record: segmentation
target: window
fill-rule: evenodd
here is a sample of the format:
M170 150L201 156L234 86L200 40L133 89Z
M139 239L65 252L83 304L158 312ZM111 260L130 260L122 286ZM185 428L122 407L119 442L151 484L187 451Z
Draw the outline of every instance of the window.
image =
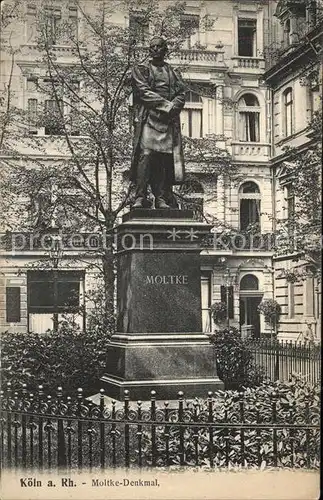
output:
M257 21L253 19L238 19L238 55L246 57L256 57L256 33Z
M283 113L283 118L284 122L283 125L284 133L285 137L292 135L294 126L293 123L293 93L291 88L289 88L284 91L283 96L283 104L284 108Z
M186 95L186 101L185 106L181 113L182 133L187 136L191 138L201 138L203 135L203 111L202 107L203 105L201 96L196 93L192 91L188 91Z
M69 30L69 38L72 39L76 39L78 35L78 12L76 7L71 6L68 10Z
M250 229L255 226L260 230L260 221L261 201L261 197L259 189L256 183L249 181L241 185L239 192L240 208L240 227L241 231Z
M182 44L183 49L191 49L199 41L199 37L198 33L200 21L199 15L187 14L182 14L180 24L182 31L183 29L183 34L185 38L183 45Z
M314 317L315 308L314 303L315 294L314 291L314 278L311 276L307 276L305 284L305 303L306 301L305 314L307 316Z
M53 45L57 44L62 33L60 33L61 11L60 9L55 9L48 7L45 10L45 18L46 40L49 45Z
M55 207L53 217L53 219L60 221L60 226L64 228L78 228L77 231L84 231L87 225L87 218L86 214L95 215L95 209L93 205L93 201L87 196L84 196L84 193L76 189L66 188L62 188L56 193ZM81 246L84 244L79 241L79 245ZM76 242L74 246L78 246ZM76 237L75 241L77 241Z
M240 99L238 103L238 118L239 140L247 142L260 142L260 132L259 128L260 116L260 109L258 99L254 95L250 94L244 94Z
M28 99L28 107L27 111L28 115L28 128L29 134L34 135L38 134L37 133L37 127L38 107L38 103L37 99L32 98Z
M6 287L6 323L12 323L10 322L16 323L21 321L21 304L20 299L21 293L20 287Z
M38 87L38 79L35 77L31 77L27 78L27 83L26 88L27 86L27 91L32 92L33 92L37 91Z
M54 200L52 194L52 188L48 183L41 192L37 192L36 194L32 194L30 198L30 217L32 225L35 229L44 230L51 227L53 221L54 209Z
M317 2L314 0L310 0L307 6L306 11L306 17L309 27L314 27L316 23L317 19L317 7L318 9ZM322 9L322 7L318 7L321 9Z
M131 13L129 20L129 26L130 36L133 41L136 45L142 45L146 42L149 37L149 21L143 14L137 13Z
M291 45L291 23L289 18L284 24L283 39L283 44L285 48Z
M53 99L45 100L45 135L62 135L64 130L62 122L61 115L63 112L63 108L62 110L63 105L60 101L60 103Z
M69 315L75 316L80 323L82 315L83 286L84 276L83 272L69 271L29 271L27 275L29 331L33 331L37 333L43 333L48 329L57 329L58 323L64 316Z
M289 236L293 236L294 235L295 223L295 195L293 186L290 183L286 188L286 192L287 212L287 216L288 232Z
M229 320L234 318L234 287L232 286L227 287L227 286L222 285L220 289L221 297L221 302L222 302L227 305L228 309L229 316ZM228 292L228 297L227 294L227 290Z
M320 110L321 104L321 97L319 81L319 76L317 71L314 71L309 74L307 84L308 111L308 119L312 120L314 112Z
M71 135L76 136L80 134L80 101L78 97L80 90L80 81L72 81L70 85L71 89L69 116L68 120L69 124L69 128Z
M26 35L27 37L26 42L29 43L33 43L35 39L36 33L36 6L32 4L27 5L26 22Z
M248 275L243 276L240 282L240 290L259 290L259 282L257 277L251 274L246 274Z
M211 309L210 311L211 303L211 273L202 272L201 277L201 294L202 316L202 332L211 332L211 325L212 327L211 318Z

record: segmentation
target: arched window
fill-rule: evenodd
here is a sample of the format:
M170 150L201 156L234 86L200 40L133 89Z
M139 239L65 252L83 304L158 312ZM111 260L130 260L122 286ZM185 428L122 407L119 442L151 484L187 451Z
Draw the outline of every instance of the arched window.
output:
M283 126L284 136L287 137L291 135L292 135L294 126L293 119L293 92L291 88L288 88L284 91L283 96Z
M247 142L260 142L260 132L259 128L260 124L260 108L258 99L252 94L245 94L238 100L238 120L239 140Z
M186 92L186 101L185 106L181 113L181 117L182 131L183 135L193 138L201 138L203 135L203 104L201 96L195 92L191 91Z
M240 230L246 230L257 225L257 228L260 229L260 222L261 200L261 196L258 185L251 181L247 181L241 185L239 190L240 212Z
M240 282L240 290L259 290L259 281L257 277L251 274L246 274L248 275L243 276Z

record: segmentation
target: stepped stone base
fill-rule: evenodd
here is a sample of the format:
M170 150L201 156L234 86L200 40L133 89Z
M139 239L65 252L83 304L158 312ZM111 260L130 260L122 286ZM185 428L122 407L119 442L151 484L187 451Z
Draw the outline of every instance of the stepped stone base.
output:
M223 388L223 384L217 376L216 367L215 351L207 336L200 333L194 334L156 334L150 335L134 335L117 334L112 338L108 347L107 372L100 378L100 384L109 396L119 400L124 400L124 390L129 390L131 400L149 400L151 391L155 390L157 399L176 399L179 391L183 391L186 398L207 397L208 391L215 391Z

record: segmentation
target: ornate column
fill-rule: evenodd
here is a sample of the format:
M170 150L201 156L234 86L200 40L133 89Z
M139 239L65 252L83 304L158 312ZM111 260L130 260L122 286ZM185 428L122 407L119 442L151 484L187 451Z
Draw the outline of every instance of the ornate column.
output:
M216 85L216 135L223 135L224 131L224 125L223 108L223 104L224 86L222 82Z

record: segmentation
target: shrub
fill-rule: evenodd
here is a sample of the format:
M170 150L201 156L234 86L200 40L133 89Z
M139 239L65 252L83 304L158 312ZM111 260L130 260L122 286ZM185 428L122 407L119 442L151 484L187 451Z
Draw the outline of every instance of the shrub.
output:
M227 305L223 302L214 302L211 306L211 311L212 317L215 323L218 323L225 320L227 316Z
M281 308L278 302L273 299L265 299L263 300L262 300L258 307L258 311L264 315L265 319L266 322L271 324L275 326L279 320L279 319L281 312Z
M290 382L266 382L255 388L248 388L242 393L235 391L220 391L215 394L213 400L213 438L211 442L209 430L204 427L187 427L182 430L176 424L176 410L170 413L169 418L175 424L168 428L168 465L180 465L180 440L185 444L182 453L185 465L195 465L198 451L199 465L210 466L210 455L212 451L214 467L236 466L263 467L297 467L320 468L320 431L319 427L320 407L320 389L296 376ZM204 400L187 403L183 413L184 421L206 422L209 417L209 402ZM163 466L166 461L166 434L162 428L157 428L156 451L157 465ZM152 455L151 438L150 432L146 432L142 439L145 444L143 454L149 464ZM309 431L300 427L309 422L317 427ZM242 431L238 424L242 423L252 425ZM288 429L291 424L299 424L299 429ZM228 423L228 427L217 428L216 424ZM279 427L274 432L271 424L276 422ZM257 428L257 424L269 427Z
M100 331L83 332L63 322L57 332L48 332L44 334L26 333L6 333L2 335L2 367L1 372L3 384L11 382L13 386L20 386L26 383L30 391L35 391L40 383L47 392L56 392L58 386L62 386L65 392L71 392L82 386L85 394L96 391L99 383L99 378L104 371L106 359L106 351L107 337Z
M264 377L263 371L259 366L255 364L253 356L251 352L242 340L238 330L232 327L224 329L211 336L210 339L216 350L218 375L224 383L226 389L240 389L243 387L250 387L259 385L263 381Z

